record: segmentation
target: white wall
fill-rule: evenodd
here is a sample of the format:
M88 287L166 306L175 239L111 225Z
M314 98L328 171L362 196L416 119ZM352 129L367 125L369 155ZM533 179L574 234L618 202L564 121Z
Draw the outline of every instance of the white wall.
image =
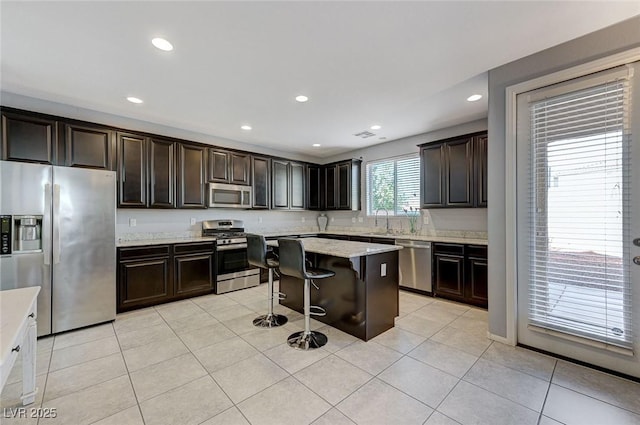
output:
M488 267L489 295L489 331L494 335L506 337L507 309L506 291L507 285L515 285L515 282L507 282L504 258L506 253L506 232L505 228L506 210L515 206L505 204L505 99L507 87L519 83L640 46L640 15L631 19L521 59L489 71L488 166L489 203L488 208L488 232L489 244L488 251L489 263Z

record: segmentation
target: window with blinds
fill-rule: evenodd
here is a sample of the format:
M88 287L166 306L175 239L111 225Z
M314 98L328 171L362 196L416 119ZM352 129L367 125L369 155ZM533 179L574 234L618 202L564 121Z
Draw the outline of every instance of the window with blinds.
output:
M418 154L414 155L369 162L366 166L366 202L368 215L374 215L377 210L387 211L390 216L405 214L405 208L409 215L418 213L420 205L420 160Z
M630 186L629 71L623 67L564 86L541 89L528 96L530 151L529 233L530 237L529 323L531 328L539 327L623 348L632 348L629 254L624 241L628 239L629 226L628 219Z

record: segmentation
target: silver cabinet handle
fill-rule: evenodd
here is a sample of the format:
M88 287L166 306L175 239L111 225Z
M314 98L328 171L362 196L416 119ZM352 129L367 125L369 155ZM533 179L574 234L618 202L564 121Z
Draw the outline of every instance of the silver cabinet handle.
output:
M633 262L637 265L640 265L640 256L637 256L633 258Z

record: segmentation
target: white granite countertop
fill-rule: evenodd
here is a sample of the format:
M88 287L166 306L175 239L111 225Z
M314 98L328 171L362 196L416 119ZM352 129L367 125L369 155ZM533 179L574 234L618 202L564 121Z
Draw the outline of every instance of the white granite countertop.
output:
M351 241L337 240L322 238L309 237L300 239L302 241L305 251L345 258L350 258L370 255L400 250L402 247L394 245L372 243ZM268 241L268 245L277 246L277 241Z
M0 370L2 370L4 361L9 359L9 355L13 347L17 345L21 345L22 341L17 341L21 328L26 320L30 308L36 299L41 287L31 287L0 291L0 334L3 336L0 339ZM8 371L1 371L8 375Z
M372 237L399 240L413 240L433 242L451 243L477 245L488 245L488 239L444 236L426 235L392 234L363 233L350 231L326 231L324 232L255 232L266 237L271 237L295 235L336 235L355 236Z
M117 241L116 244L117 247L128 247L141 246L156 245L171 244L188 243L201 242L214 241L217 239L213 237L207 237L195 236L193 237L160 238L144 239L135 240Z
M249 232L260 234L266 237L316 235L334 235L357 236L371 237L402 240L413 240L448 243L479 245L488 245L487 239L459 237L426 235L390 234L364 233L352 231L341 231L337 230L324 232L314 231L289 231L267 232ZM192 236L166 237L155 238L151 237L147 238L126 240L119 240L115 243L117 247L126 247L186 243L212 241L216 239L212 237ZM341 241L336 242L344 243L350 241Z

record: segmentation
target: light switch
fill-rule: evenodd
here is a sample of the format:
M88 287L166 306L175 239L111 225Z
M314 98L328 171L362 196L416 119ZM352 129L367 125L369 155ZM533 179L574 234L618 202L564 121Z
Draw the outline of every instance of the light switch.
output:
M382 263L381 266L381 277L385 277L387 274L387 265L386 263Z
M132 227L136 227L137 223L137 220L134 218L130 218L129 221L129 226Z
M356 223L356 218L354 217L352 217L352 223Z
M304 223L305 221L305 217L301 217L301 222Z
M195 225L196 223L196 218L192 218L194 217L190 218L190 225Z
M361 217L358 217L358 221L359 223L363 223L363 217L359 216Z

